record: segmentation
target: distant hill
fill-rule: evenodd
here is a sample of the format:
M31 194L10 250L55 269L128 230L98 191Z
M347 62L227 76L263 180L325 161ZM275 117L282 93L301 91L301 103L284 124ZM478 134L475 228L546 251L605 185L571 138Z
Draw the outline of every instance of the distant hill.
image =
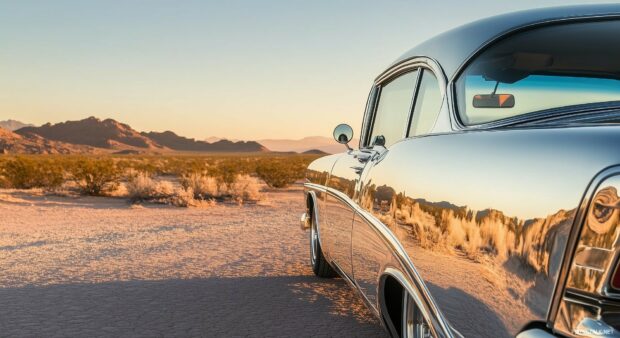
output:
M133 149L137 148L153 150L162 149L164 148L152 140L142 135L126 124L120 123L112 119L101 120L94 117L89 118L77 121L69 121L56 124L52 124L48 123L40 127L24 127L15 131L22 136L37 135L50 140L59 141L73 144L86 145L99 148L120 150L125 149Z
M211 143L204 141L197 140L180 136L171 131L167 131L163 132L143 132L142 135L154 141L163 146L174 150L183 151L214 152L261 152L268 151L270 150L255 141L239 141L235 142L222 139Z
M21 128L26 127L34 126L35 125L23 123L15 120L9 119L10 120L0 121L0 128L2 128L10 131L14 131Z
M74 145L62 142L49 140L36 135L21 135L7 129L0 128L0 154L62 154L85 153L96 153L98 152L96 148L85 146Z
M329 154L321 150L315 149L310 149L312 150L308 150L301 153L304 154L320 155L324 155Z
M39 127L31 126L25 126L13 131L4 128L0 137L0 153L90 153L95 152L121 154L132 154L155 153L178 151L209 152L265 152L270 150L255 141L236 141L220 140L213 142L200 141L178 135L171 131L159 132L138 132L128 125L112 119L101 120L95 117L91 117L76 121L70 121L54 124L48 123ZM16 128L20 123L9 119L11 126Z
M298 140L282 139L268 139L258 140L257 142L263 145L273 151L287 152L292 151L300 153L311 150L319 150L331 154L340 153L346 151L345 146L336 142L333 138L318 136L314 136L312 137L306 137ZM351 147L356 147L359 141L355 139L350 142Z

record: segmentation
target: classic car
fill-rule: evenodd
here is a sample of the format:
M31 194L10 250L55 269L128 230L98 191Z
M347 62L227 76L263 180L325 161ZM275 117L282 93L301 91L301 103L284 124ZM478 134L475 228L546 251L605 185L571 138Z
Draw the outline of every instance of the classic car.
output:
M307 209L301 218L301 226L310 233L310 259L314 273L321 277L340 276L354 288L392 337L548 337L552 336L603 337L620 336L620 271L618 267L620 198L620 5L589 5L531 10L491 17L443 33L406 52L374 80L365 109L358 147L349 146L354 130L344 123L333 130L336 141L344 144L343 153L321 157L309 164L304 188Z

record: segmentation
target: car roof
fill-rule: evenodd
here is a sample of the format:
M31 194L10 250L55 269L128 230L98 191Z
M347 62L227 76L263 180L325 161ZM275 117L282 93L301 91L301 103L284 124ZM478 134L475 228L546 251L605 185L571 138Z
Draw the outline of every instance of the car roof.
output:
M556 7L528 10L499 15L479 20L450 30L429 39L405 53L394 62L392 66L409 59L422 56L436 60L442 67L446 77L450 80L456 76L460 68L480 50L486 45L499 38L514 31L534 25L571 19L607 17L620 16L620 4L609 4L605 5L587 5Z

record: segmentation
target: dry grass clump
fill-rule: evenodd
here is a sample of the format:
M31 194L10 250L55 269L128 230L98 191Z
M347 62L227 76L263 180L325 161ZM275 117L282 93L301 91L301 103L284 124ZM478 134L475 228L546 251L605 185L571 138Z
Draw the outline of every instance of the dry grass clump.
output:
M238 175L236 178L234 183L228 188L228 192L235 200L240 201L259 201L262 197L260 190L261 185L258 179L249 175Z
M181 178L181 184L186 191L192 191L195 199L200 200L233 200L239 202L245 202L249 201L254 202L261 199L260 186L259 180L249 175L237 175L232 179L225 181L218 180L216 177L209 176L206 171L201 173L192 173Z
M130 199L131 202L149 201L164 202L176 193L175 189L172 183L168 181L158 181L153 179L148 173L141 172L131 176L126 184L127 195Z
M192 191L195 199L204 200L217 198L221 195L220 191L220 187L222 184L218 183L214 177L208 176L205 172L201 173L194 172L183 176L180 181L183 188L187 191Z

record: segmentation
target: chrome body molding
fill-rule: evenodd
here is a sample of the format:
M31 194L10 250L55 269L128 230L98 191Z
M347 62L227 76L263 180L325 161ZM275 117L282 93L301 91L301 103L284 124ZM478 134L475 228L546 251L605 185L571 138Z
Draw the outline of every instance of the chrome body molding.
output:
M437 306L433 301L423 281L417 272L407 253L401 245L398 240L388 228L371 214L361 208L353 201L349 197L338 190L312 183L305 183L304 185L310 192L315 191L319 191L324 192L338 199L340 202L345 203L355 210L356 214L362 217L372 225L375 232L380 235L386 246L390 248L396 260L391 262L387 261L382 263L381 274L377 276L377 284L381 283L384 278L389 275L397 279L417 301L428 318L433 318L435 322L434 328L436 336L441 337L453 337L452 333ZM377 288L374 302L367 298L367 294L363 293L364 299L374 313L380 314L380 304L378 303L380 288ZM353 286L358 290L358 285L354 282L345 274L343 274L341 269L337 268L338 272ZM441 328L443 330L437 333L437 328ZM393 268L394 262L397 262L397 266ZM338 266L336 262L331 263Z

